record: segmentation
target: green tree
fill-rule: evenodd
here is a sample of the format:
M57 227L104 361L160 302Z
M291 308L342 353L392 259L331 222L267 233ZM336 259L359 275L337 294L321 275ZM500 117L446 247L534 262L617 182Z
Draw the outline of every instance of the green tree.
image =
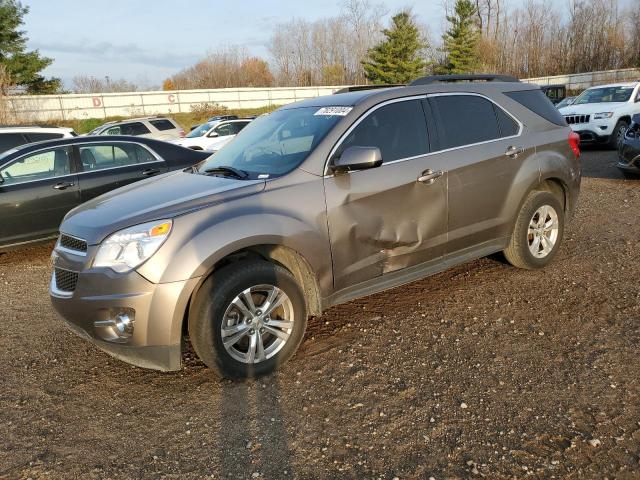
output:
M28 13L29 9L16 0L0 0L0 65L4 66L13 83L26 89L28 93L38 94L43 93L54 93L60 90L61 84L60 80L56 78L47 79L39 73L52 63L53 59L42 57L38 51L26 51L27 38L24 31L18 29L23 25L23 17Z
M478 45L480 38L480 32L477 23L477 10L471 0L457 0L455 6L455 15L445 17L449 23L449 28L443 36L443 50L445 54L445 59L443 64L437 69L438 73L451 74L461 74L474 72L479 66L478 50Z
M424 59L423 53L428 44L421 38L420 32L409 11L403 11L393 16L391 28L382 31L385 37L379 44L369 50L367 59L362 62L366 78L375 84L402 84L407 83L424 74L427 63Z

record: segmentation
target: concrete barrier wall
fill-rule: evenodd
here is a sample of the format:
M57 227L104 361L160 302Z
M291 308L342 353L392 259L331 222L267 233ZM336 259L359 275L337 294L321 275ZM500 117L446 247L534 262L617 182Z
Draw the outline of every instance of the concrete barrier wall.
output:
M254 88L163 91L99 94L77 94L9 97L10 104L17 117L24 121L47 121L121 116L125 117L190 112L192 106L204 103L215 103L231 108L257 108L272 105L282 105L304 99L331 94L343 86L320 86L318 87L283 88ZM524 79L522 80L540 85L565 84L571 90L580 90L595 85L612 82L640 80L640 69L626 69Z
M163 91L93 94L75 94L9 97L10 106L18 118L27 121L43 121L108 117L115 116L142 116L183 112L190 112L193 106L205 103L214 103L231 108L258 108L271 105L282 105L309 98L330 94L343 87L339 86L322 87L213 89L201 90Z

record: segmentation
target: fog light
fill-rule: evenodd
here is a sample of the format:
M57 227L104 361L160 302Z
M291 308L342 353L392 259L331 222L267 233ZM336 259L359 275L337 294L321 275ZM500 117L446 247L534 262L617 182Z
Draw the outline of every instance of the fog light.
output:
M132 337L134 330L134 318L135 312L131 309L126 309L118 312L114 312L112 317L105 320L99 320L94 322L94 327L97 334L105 340L120 343L125 342Z

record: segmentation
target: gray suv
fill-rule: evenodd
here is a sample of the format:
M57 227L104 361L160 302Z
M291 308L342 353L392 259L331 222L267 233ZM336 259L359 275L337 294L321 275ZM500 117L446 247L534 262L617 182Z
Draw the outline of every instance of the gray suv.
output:
M485 76L422 77L408 86L354 91L302 101L282 108L249 124L228 146L195 167L154 177L103 195L71 211L60 226L61 235L53 253L54 270L49 288L54 307L76 332L110 354L135 365L162 370L180 369L183 340L188 337L201 361L224 377L241 378L269 373L293 355L303 338L308 318L331 306L410 282L464 262L501 251L512 265L533 270L547 265L558 252L567 220L575 209L580 185L579 140L540 89L510 77Z

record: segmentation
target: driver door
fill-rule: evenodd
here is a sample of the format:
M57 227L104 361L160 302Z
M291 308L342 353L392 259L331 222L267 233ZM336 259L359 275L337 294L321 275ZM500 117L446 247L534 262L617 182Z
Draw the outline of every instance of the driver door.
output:
M333 263L335 289L339 290L416 265L440 261L444 254L447 237L447 174L444 159L429 155L429 137L421 98L412 97L389 102L377 106L362 117L346 134L336 148L330 162L339 157L343 150L351 146L378 147L382 155L383 164L376 168L326 176L324 180L329 231Z

